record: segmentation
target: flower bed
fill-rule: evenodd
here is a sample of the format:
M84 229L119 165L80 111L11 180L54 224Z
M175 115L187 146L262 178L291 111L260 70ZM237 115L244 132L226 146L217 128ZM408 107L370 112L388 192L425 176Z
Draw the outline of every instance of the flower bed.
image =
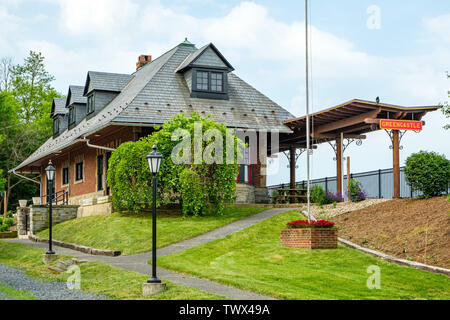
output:
M337 247L338 230L334 227L335 223L325 220L314 221L302 220L298 220L287 223L287 229L281 230L281 245L285 247L318 249L336 249Z

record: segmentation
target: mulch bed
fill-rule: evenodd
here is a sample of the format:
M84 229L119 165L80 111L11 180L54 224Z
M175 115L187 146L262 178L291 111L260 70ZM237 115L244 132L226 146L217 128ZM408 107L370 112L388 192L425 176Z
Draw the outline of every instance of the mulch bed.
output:
M401 258L446 268L450 268L450 204L445 196L428 199L402 199L389 201L345 214L334 218L333 221L340 227L339 236L362 246L379 251Z

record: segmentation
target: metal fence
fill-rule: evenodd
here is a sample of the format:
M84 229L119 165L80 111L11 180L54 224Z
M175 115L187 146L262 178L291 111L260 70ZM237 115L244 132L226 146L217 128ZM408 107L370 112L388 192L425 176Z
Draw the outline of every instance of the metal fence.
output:
M390 169L378 170L359 173L351 174L351 178L358 180L361 184L362 188L366 193L368 198L380 198L391 199L393 196L393 168ZM337 193L337 188L336 177L326 177L324 178L311 180L311 188L315 185L320 185L327 191ZM400 190L402 198L412 198L422 194L421 193L412 191L410 187L406 183L404 171L404 166L400 170ZM289 187L289 183L283 184L268 186L270 197L275 189ZM306 187L306 180L296 182L296 187ZM344 181L344 190L347 190L347 177L345 174ZM346 199L346 194L344 196Z

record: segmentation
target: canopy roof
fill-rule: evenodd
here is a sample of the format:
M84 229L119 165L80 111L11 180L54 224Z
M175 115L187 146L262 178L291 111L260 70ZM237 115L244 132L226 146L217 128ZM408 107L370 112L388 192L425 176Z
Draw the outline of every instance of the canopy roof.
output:
M321 143L334 140L342 133L344 133L344 137L364 139L364 133L380 130L379 123L380 119L416 120L420 121L427 112L438 110L440 106L405 107L388 104L355 99L345 103L310 115L310 122L312 143ZM295 132L289 135L283 135L281 138L281 144L286 145L293 144L301 146L306 144L306 116L288 120L282 122Z

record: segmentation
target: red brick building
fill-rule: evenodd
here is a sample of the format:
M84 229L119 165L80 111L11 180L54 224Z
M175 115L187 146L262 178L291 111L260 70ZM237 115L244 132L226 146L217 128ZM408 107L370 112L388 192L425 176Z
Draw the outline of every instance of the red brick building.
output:
M180 112L196 112L202 115L210 114L214 120L223 123L228 127L256 132L276 130L283 134L289 134L293 132L282 122L294 118L291 114L238 77L233 73L234 69L212 43L199 49L186 40L153 61L151 56L140 56L136 65L137 69L133 74L120 74L88 71L84 86L69 86L67 99L54 99L51 117L54 121L54 135L13 171L17 173L35 173L41 175L41 192L42 202L48 192L45 175L45 169L51 159L56 169L55 190L59 195L67 193L70 204L78 204L85 199L94 199L110 194L106 182L108 168L108 160L112 152L123 142L136 140L151 133L153 129ZM267 193L264 168L266 164L258 162L254 164L242 165L238 177L237 202L263 202L267 200Z

